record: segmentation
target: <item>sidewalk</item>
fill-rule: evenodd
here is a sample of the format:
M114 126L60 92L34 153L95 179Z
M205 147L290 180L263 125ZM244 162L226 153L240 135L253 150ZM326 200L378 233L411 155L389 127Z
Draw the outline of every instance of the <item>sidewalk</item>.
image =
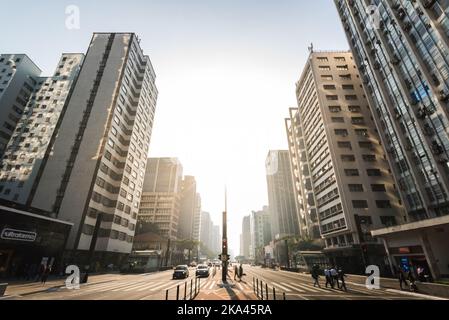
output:
M208 281L216 281L217 285L211 290L207 290L203 287L198 295L194 300L213 300L217 301L224 300L238 301L239 300L258 300L257 296L251 291L243 291L236 285L237 281L232 281L234 280L228 278L227 284L223 285L221 278L222 276L221 270L217 270L216 275ZM244 280L240 283L246 283Z

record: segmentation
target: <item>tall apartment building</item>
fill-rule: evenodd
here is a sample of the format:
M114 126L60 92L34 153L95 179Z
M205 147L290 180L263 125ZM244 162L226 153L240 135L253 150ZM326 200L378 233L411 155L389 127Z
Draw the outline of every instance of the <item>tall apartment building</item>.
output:
M177 239L180 209L180 203L182 176L183 169L181 164L177 158L149 158L147 164L141 201L139 212L139 221L151 222L158 226L162 236L175 240Z
M0 158L2 157L5 149L14 131L16 126L20 119L36 84L36 79L41 73L40 69L26 54L1 54L0 57L0 142Z
M427 1L377 1L377 9L368 8L372 1L335 0L356 63L361 72L361 77L374 114L377 127L382 134L381 139L385 147L401 197L403 204L406 209L406 223L394 228L385 228L375 231L373 235L383 238L392 265L401 265L407 269L411 265L427 267L434 277L449 276L449 244L447 240L449 233L449 107L449 33L448 2L443 0Z
M18 196L17 201L26 203L26 207L49 213L55 218L74 223L66 244L66 258L68 262L79 263L92 262L120 264L131 251L142 190L157 97L154 71L148 56L144 55L136 35L131 33L95 33L92 39L69 98L65 102L63 95L67 94L67 88L61 87L73 81L81 56L63 56L59 72L55 73L47 90L45 81L37 93L43 100L31 101L33 105L32 123L28 129L36 134L34 127L50 130L51 137L41 140L42 146L36 146L37 140L23 129L27 136L20 137L18 143L23 138L31 140L19 148L27 151L25 158L36 157L34 164L39 167L36 174L29 177L34 180L30 190L28 185L24 197ZM28 168L15 168L21 175L19 179L28 179ZM17 180L17 191L22 181ZM19 159L22 154L16 154Z
M74 85L77 79L84 58L84 54L63 54L53 75L49 77L36 77L32 79L34 83L29 98L10 140L5 150L4 155L0 162L0 199L13 202L25 207L31 201L32 191L39 178L41 173L45 166L49 155L52 150L52 144L58 133Z
M191 240L195 239L194 231L194 227L197 223L201 211L197 211L197 201L196 182L195 177L191 176L185 176L182 182L181 195L180 215L180 219L178 231L178 239L187 239Z
M249 258L250 256L251 236L251 226L250 222L251 218L249 215L244 217L243 216L242 225L241 241L240 248L240 255L244 257Z
M271 227L273 239L288 236L300 236L299 215L296 203L291 168L291 164L288 150L273 150L268 153L266 161L266 174L268 194L269 204L269 209L271 216L272 223Z
M350 52L312 52L297 85L297 96L298 108L290 110L291 118L286 121L289 144L294 172L295 185L299 186L300 201L298 206L305 214L307 224L314 226L319 225L321 235L325 240L325 250L333 262L349 271L358 272L363 271L367 264L385 265L383 244L371 237L370 231L377 228L392 226L401 222L403 211L380 138L374 124L370 108L365 96L360 77Z
M251 247L250 258L255 259L260 262L264 260L264 247L269 244L272 239L271 222L271 218L268 206L264 206L262 210L258 211L253 211L250 217L251 239Z
M201 214L200 235L200 240L203 244L204 245L211 249L212 243L211 239L212 239L213 228L213 224L210 215L210 213L202 211Z

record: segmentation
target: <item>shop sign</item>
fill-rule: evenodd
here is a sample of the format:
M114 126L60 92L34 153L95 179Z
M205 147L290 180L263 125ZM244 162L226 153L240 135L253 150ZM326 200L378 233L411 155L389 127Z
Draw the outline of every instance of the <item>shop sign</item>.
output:
M4 240L21 241L28 242L32 242L36 241L37 235L37 233L35 232L34 232L7 228L3 229L0 235L0 238Z

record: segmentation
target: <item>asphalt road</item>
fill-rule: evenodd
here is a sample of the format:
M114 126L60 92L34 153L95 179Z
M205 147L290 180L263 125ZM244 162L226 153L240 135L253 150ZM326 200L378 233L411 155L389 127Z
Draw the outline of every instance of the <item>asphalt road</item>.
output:
M10 285L7 289L5 298L1 296L0 300L148 300L165 300L167 290L169 290L169 300L175 300L178 285L179 287L179 299L184 299L184 293L189 301L192 284L192 294L195 290L194 269L190 268L190 278L183 280L172 280L172 271L133 275L119 274L113 274L90 276L88 284L81 284L79 290L70 290L65 287L64 280L53 280L44 285L37 282L17 285ZM321 288L314 288L310 275L306 275L247 266L243 267L245 275L242 282L232 281L234 289L250 297L253 291L253 278L264 282L264 299L266 299L265 283L269 286L269 300L273 299L273 286L276 291L276 300L282 299L284 293L287 300L379 300L438 299L433 297L387 289L371 290L360 284L347 282L348 291L346 292L336 289L325 288L321 278ZM201 300L207 300L210 293L210 299L218 299L213 295L221 283L219 273L214 277L200 279L199 286L201 290ZM232 270L230 276L233 281Z
M369 290L365 285L346 281L347 292L337 289L325 288L325 281L324 277L320 277L320 288L313 286L313 280L310 275L269 269L263 269L259 267L252 267L246 266L244 273L246 273L246 281L252 284L253 278L258 279L263 282L263 291L264 299L266 299L266 290L265 284L268 284L268 299L273 300L273 288L274 286L277 299L282 299L285 292L286 300L419 300L436 299L440 300L440 298L411 293L411 292L389 289Z

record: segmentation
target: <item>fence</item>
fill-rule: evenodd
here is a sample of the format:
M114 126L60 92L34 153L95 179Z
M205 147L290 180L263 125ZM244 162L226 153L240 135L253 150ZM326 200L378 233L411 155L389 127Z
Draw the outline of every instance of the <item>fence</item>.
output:
M273 286L270 287L268 283L266 281L265 283L261 280L257 278L253 277L253 290L257 297L261 300L286 300L286 293L284 292L277 294L276 292L276 288Z
M186 281L183 283L179 284L175 287L165 290L165 300L194 300L200 292L201 288L201 283L200 278L196 277Z

